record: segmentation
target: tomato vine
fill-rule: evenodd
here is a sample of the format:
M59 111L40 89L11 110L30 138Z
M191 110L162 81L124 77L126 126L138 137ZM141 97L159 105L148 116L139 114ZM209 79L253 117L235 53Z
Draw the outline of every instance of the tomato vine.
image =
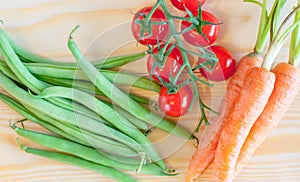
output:
M201 3L198 7L198 12L192 12L187 8L185 6L186 16L177 16L172 13L164 0L157 0L151 10L147 14L143 14L143 22L147 23L141 23L134 18L132 24L138 24L143 28L140 28L139 37L137 41L144 45L146 45L139 40L143 40L143 35L145 34L145 30L149 24L153 24L154 26L161 25L167 26L167 29L170 31L167 38L163 34L164 39L163 46L160 47L161 39L162 36L153 32L154 31L148 32L147 37L156 37L156 41L159 51L157 51L157 47L153 49L154 43L148 44L150 54L153 54L153 50L156 50L156 56L155 58L157 63L152 64L150 77L152 78L156 66L163 67L168 59L168 55L175 49L179 49L183 62L180 67L175 73L169 70L170 74L168 79L162 78L158 75L154 75L167 89L169 93L177 93L178 90L191 83L193 94L188 110L190 111L196 100L199 102L201 116L195 130L197 133L202 123L209 124L206 114L206 110L212 111L214 113L218 113L204 103L198 91L197 82L211 86L213 86L208 81L197 76L194 71L196 69L203 68L209 72L213 70L218 62L218 59L213 51L206 45L195 45L195 50L188 50L182 40L183 34L194 29L205 39L208 40L202 31L202 27L206 25L213 26L219 26L219 23L206 21L202 19ZM189 55L197 56L205 61L194 67L191 64L189 60ZM176 21L183 21L189 24L185 29L181 28L179 31L176 25ZM185 69L189 75L189 79L183 81L178 79ZM158 11L163 11L163 16L158 18L153 15ZM164 19L162 22L156 21L160 18ZM136 29L134 34L137 34ZM136 13L140 15L140 12Z

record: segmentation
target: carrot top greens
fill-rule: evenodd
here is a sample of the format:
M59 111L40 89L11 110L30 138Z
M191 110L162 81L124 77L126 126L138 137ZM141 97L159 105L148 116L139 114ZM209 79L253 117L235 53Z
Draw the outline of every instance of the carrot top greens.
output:
M280 25L278 28L277 23L276 21L272 21L271 27L270 38L270 44L267 52L265 56L263 65L262 66L263 68L270 69L275 59L282 47L284 43L287 39L291 32L297 28L300 22L300 18L296 18L294 22L290 25L288 26L286 25L290 22L289 21L298 10L299 12L300 6L299 4L293 11L291 11ZM297 50L298 49L294 50L296 54L299 54L299 49ZM273 16L273 18L277 16L275 12ZM296 40L294 41L300 41L298 40L300 39ZM294 49L293 47L292 50Z
M300 18L300 12L298 11L297 11L294 18L294 23L297 24L297 25L294 30L291 37L290 44L289 61L289 63L296 67L299 66L300 58L300 26L299 22ZM298 0L298 8L300 4L300 0Z

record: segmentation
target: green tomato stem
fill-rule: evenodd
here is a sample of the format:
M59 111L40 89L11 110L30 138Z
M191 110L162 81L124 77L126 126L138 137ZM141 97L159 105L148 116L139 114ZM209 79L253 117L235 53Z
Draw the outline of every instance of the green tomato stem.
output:
M197 83L197 79L195 79L194 73L189 61L186 51L185 51L182 49L180 49L180 50L184 63L182 67L183 67L186 68L187 71L191 78L191 83L195 94L193 98L192 103L194 103L195 99L197 99L199 103L202 116L201 117L200 121L197 126L195 131L198 132L198 130L203 121L207 122L207 120L204 110L205 112L205 108L202 100L198 92ZM178 33L177 32L175 24L164 0L158 0L157 2L161 3L161 6L166 16L171 32L173 35L177 45L182 48L184 46L182 42ZM179 74L177 74L174 80L175 84L179 76ZM183 70L183 68L182 68L181 73Z

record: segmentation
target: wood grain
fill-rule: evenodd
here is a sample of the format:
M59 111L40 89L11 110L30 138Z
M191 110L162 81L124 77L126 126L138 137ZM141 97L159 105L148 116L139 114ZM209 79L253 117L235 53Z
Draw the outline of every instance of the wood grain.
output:
M153 4L154 0L135 0L131 1L117 0L104 1L90 0L85 1L75 0L46 0L42 1L28 0L24 3L14 0L0 2L0 19L4 21L3 27L12 37L17 44L29 50L50 58L62 61L74 61L66 46L66 42L69 31L76 25L81 25L80 29L75 35L80 48L85 51L85 55L92 59L114 55L139 51L146 49L140 46L136 46L130 32L130 23L133 12L144 6ZM41 181L56 182L60 181L69 182L85 181L90 182L111 181L101 175L83 169L27 154L20 150L16 140L17 136L9 127L8 120L16 121L23 118L0 101L0 146L1 150L0 161L0 182L26 182ZM259 149L249 163L236 179L235 182L282 182L289 181L293 182L300 181L300 149L299 145L300 137L300 93L298 95L279 126ZM240 0L207 0L204 9L213 12L223 24L221 26L221 34L217 43L225 46L232 51L237 59L251 50L255 42L259 16L259 7L251 4L244 3ZM154 181L183 181L186 169L194 149L194 141L185 142L172 152L164 145L157 143L158 150L166 156L166 162L181 173L174 177L156 177L148 175L135 175L139 180L147 182ZM212 90L200 85L199 90L205 95L208 103L217 108L226 87L226 83L216 84ZM126 71L137 72L141 74L146 74L145 58L138 62L125 67ZM199 112L195 111L180 121L188 127L193 128ZM212 166L196 181L212 181ZM276 60L279 61L286 60L288 55L287 43ZM159 141L161 133L157 131L150 136L154 141ZM293 5L296 0L290 0L285 12ZM35 128L36 126L29 124L25 127ZM30 143L26 140L22 140L26 144ZM175 14L179 12L174 10Z

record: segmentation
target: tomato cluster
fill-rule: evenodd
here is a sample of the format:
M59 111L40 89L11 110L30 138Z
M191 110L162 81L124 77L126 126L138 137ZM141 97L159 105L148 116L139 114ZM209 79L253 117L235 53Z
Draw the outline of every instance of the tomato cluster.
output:
M181 116L187 113L189 106L192 102L193 96L193 91L189 85L183 85L182 87L178 87L175 93L170 93L170 92L167 86L171 81L172 78L177 76L181 68L185 63L181 53L181 48L177 47L176 43L169 42L170 30L168 19L163 10L159 7L157 8L151 13L152 7L145 7L136 12L132 21L132 26L131 26L133 35L140 44L152 47L150 50L151 54L148 58L147 63L147 69L150 76L154 80L163 84L158 100L159 106L166 115L176 117ZM236 63L230 51L223 47L218 45L214 45L218 37L220 30L220 24L217 18L211 13L202 9L202 6L205 2L205 0L170 0L173 6L179 10L186 13L181 20L180 33L182 35L183 41L185 41L192 46L209 48L210 52L214 54L218 61L213 67L206 67L202 65L206 60L198 56L197 66L202 76L211 81L223 81L229 78L235 72ZM178 83L182 83L183 81L179 79ZM150 12L152 17L148 18L149 14Z

